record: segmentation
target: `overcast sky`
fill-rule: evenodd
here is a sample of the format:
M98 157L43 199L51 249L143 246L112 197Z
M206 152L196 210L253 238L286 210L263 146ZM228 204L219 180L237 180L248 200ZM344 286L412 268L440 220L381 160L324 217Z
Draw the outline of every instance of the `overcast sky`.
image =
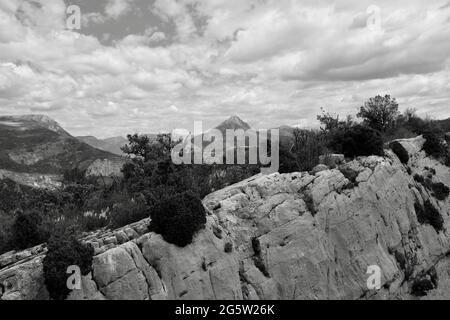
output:
M321 107L341 115L353 114L366 99L377 94L390 94L398 99L401 109L414 106L421 114L436 118L450 117L450 1L420 0L380 1L350 0L340 1L318 0L106 0L0 0L0 114L42 113L54 118L73 134L103 137L122 135L133 131L144 132L170 131L175 128L191 128L194 120L202 120L208 128L235 114L255 128L267 128L282 125L313 126ZM67 30L67 6L76 4L82 9L81 30Z

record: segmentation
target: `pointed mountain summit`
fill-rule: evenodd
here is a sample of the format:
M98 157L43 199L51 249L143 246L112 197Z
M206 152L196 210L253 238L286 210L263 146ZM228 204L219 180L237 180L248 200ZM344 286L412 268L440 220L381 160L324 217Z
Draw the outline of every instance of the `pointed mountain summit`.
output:
M235 130L240 129L247 130L251 129L250 125L238 117L239 116L234 115L220 124L214 129L216 129L220 130L224 134L227 129L231 129Z

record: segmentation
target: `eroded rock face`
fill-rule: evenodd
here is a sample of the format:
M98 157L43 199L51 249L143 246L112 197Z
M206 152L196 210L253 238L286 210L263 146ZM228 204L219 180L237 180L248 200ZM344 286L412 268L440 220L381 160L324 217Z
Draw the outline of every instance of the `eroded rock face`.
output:
M93 263L93 270L94 278L102 294L109 299L118 300L137 300L162 299L166 297L165 289L155 270L147 262L134 242L128 242L120 246L105 252L95 257Z
M62 186L61 179L60 175L43 174L27 173L21 173L0 169L0 179L10 179L18 183L35 188L42 189L56 190Z
M86 176L114 177L122 177L123 175L121 170L126 160L118 159L113 160L109 159L97 159L90 164L86 171Z
M7 269L0 270L0 300L44 300L48 299L48 293L45 287L44 282L42 266L43 255L39 255L30 260Z
M99 247L94 258L92 274L84 278L82 292L73 292L69 298L76 299L327 299L411 299L414 285L421 279L437 284L423 298L450 298L450 278L447 271L450 261L446 256L450 249L449 238L446 231L450 225L449 199L438 200L421 184L412 177L416 174L429 174L432 180L450 186L450 169L425 155L420 146L421 138L399 141L409 153L409 162L403 165L393 152L387 151L387 157L367 157L340 164L334 169L310 173L260 175L208 195L203 202L208 214L206 227L196 235L192 244L183 248L165 242L160 235L149 233L135 226L110 233L100 240L97 235L88 237L86 241ZM39 265L40 257L30 261L0 270L0 284L6 279L16 278L17 288L3 295L2 299L46 298L45 290L24 278L25 274L33 274L37 285L43 281L38 267L31 273L27 263ZM416 209L428 201L442 218L444 230L440 231L426 223L419 224ZM367 288L368 266L378 266L381 271L381 289L377 291Z

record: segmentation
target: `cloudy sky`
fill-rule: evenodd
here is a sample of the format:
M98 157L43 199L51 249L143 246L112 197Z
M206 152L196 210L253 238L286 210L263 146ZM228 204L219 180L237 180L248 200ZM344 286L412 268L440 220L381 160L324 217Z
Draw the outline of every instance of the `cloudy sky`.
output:
M237 113L255 128L267 128L285 124L313 126L321 107L344 115L353 113L368 98L377 94L390 94L398 99L401 108L414 107L422 114L435 118L450 117L450 0L401 0L397 1L355 0L335 1L323 0L28 0L0 0L0 114L47 113L75 135L91 134L100 137L123 135L132 131L145 132L168 131L175 128L191 128L194 120L202 120L207 128ZM66 8L77 4L81 10L81 29L68 29L67 20L76 22Z

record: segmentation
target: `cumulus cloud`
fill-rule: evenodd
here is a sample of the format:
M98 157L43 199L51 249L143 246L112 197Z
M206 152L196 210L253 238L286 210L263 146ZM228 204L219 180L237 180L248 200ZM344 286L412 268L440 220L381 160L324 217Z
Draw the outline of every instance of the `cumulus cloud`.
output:
M107 17L112 17L110 18L116 19L122 16L131 10L131 6L132 0L109 0L105 8L105 13Z
M177 127L190 128L194 120L204 120L206 128L238 112L255 127L268 128L284 124L312 126L321 106L343 115L354 112L368 98L377 94L390 94L398 98L401 108L416 107L421 113L436 117L449 117L450 67L450 7L447 0L432 2L421 0L391 2L387 1L351 0L343 2L324 0L265 0L232 1L218 0L156 0L151 5L145 0L110 0L84 13L82 30L75 32L65 29L65 4L63 0L2 0L0 4L0 113L44 112L54 117L75 134L92 134L102 136L125 134L131 131L148 132L168 131ZM368 7L373 3L380 8L380 29L367 29ZM144 17L142 25L137 26L137 12ZM123 30L133 27L132 31L123 36Z

